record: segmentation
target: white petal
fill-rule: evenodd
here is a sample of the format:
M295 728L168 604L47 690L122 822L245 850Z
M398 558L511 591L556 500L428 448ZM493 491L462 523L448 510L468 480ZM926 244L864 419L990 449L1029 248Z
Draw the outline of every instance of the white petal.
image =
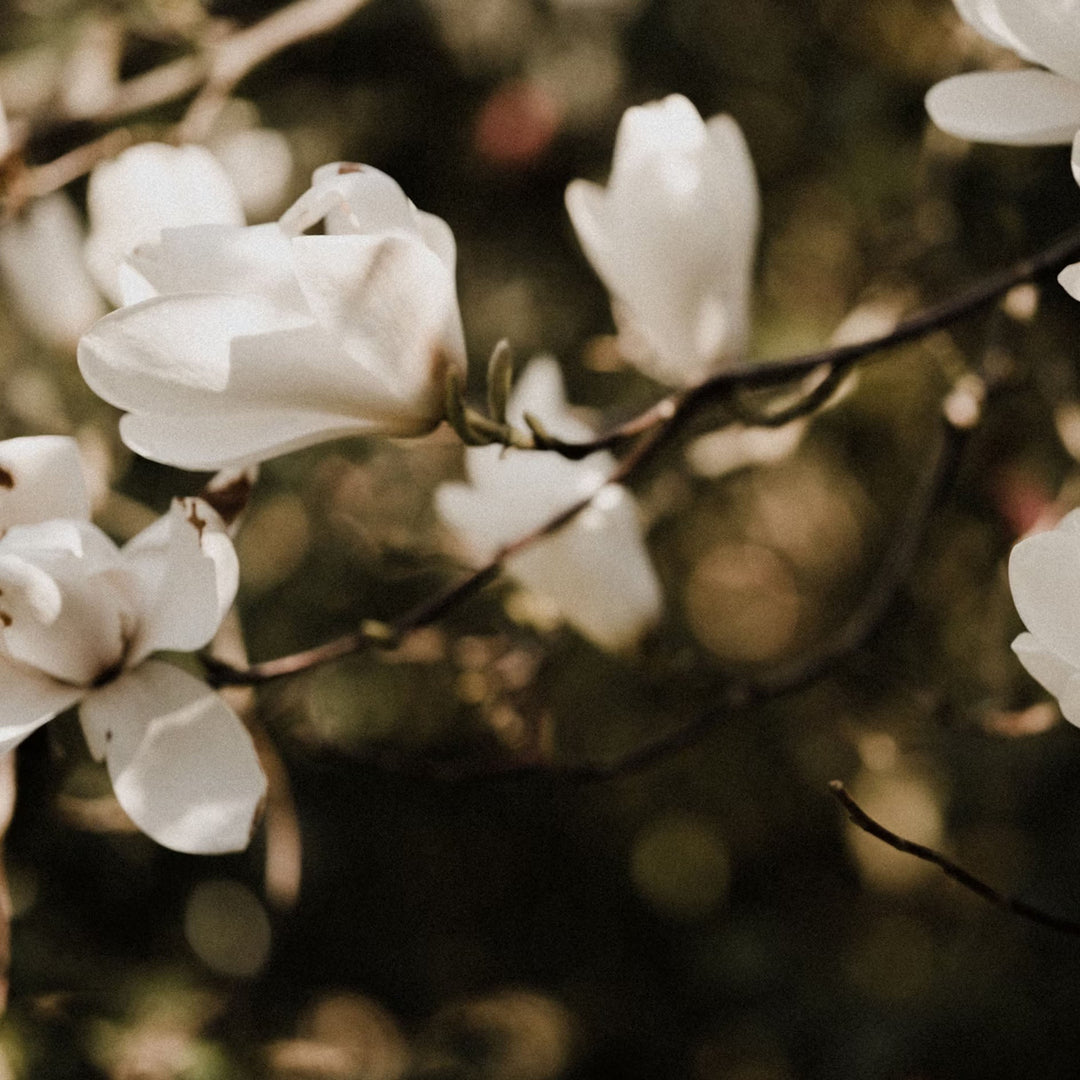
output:
M1019 44L1002 21L998 12L996 0L954 0L955 7L960 15L966 22L983 36L994 43L1017 50Z
M1032 632L1042 645L1075 667L1080 667L1080 532L1056 529L1028 537L1014 546L1009 563L1009 578L1016 608L1027 629Z
M1064 693L1069 681L1078 670L1060 656L1048 649L1032 633L1022 633L1012 642L1012 649L1026 670L1034 678L1054 696L1059 697Z
M276 223L248 227L225 225L199 225L162 230L160 242L141 245L128 257L128 263L159 294L198 293L255 294L283 307L304 313L305 306L292 270L292 250L289 239Z
M676 160L684 155L698 152L704 145L706 138L705 126L695 106L684 95L672 94L661 100L629 108L625 111L618 128L614 147L611 186L617 186L636 175L639 169L660 157Z
M936 84L926 95L926 108L933 122L943 130L963 139L1018 145L1070 144L1080 127L1080 83L1049 72L1028 69L1019 71L970 73L952 77Z
M203 647L213 637L235 597L238 584L238 562L233 546L217 513L199 498L175 499L169 513L133 538L122 550L122 561L139 585L142 610L137 638L133 642L126 662L133 667L152 652L161 649L189 651Z
M294 169L292 149L288 138L282 131L264 127L250 127L213 137L210 146L215 156L225 169L242 202L244 211L249 219L264 220L280 211L287 196Z
M1072 723L1080 725L1080 671L1041 644L1031 633L1018 635L1012 644L1012 648L1028 673L1057 698L1063 715Z
M696 475L714 479L733 471L751 466L777 463L790 455L800 443L808 425L805 416L778 427L750 427L737 423L697 437L686 447L686 460Z
M553 436L571 441L586 441L596 434L591 427L572 414L568 407L560 365L553 356L537 356L530 360L516 381L508 402L507 413L510 422L520 427L525 427L524 415L527 411L538 417Z
M662 610L660 586L642 539L634 501L627 491L613 486L601 490L592 506L559 531L507 560L506 570L529 588L555 603L565 620L600 647L614 651L631 645Z
M491 559L502 546L532 531L575 502L598 491L611 468L598 463L609 460L605 454L594 455L581 462L571 462L552 452L514 451L503 453L501 447L479 447L466 450L466 468L471 484L443 484L436 491L436 509L441 519L455 534L470 561L478 565Z
M1024 58L1030 60L1035 60L1026 47L1015 35L1005 23L999 10L998 0L953 0L958 11L965 21L990 41L1011 49Z
M39 672L24 667L0 657L0 754L7 752L40 726L80 700L86 692L82 689L59 682Z
M13 306L30 328L47 342L66 349L73 349L80 335L106 312L105 303L90 279L84 263L82 223L70 198L62 192L55 193L33 201L23 215L0 226L0 268Z
M257 460L342 434L367 430L396 435L415 435L430 429L441 416L441 386L433 369L424 395L403 402L403 390L380 370L373 374L314 323L257 297L215 293L164 296L109 314L81 342L78 356L84 378L100 396L133 414L121 422L121 433L131 448L151 458L182 467L211 469ZM400 359L391 328L374 313L372 330L372 355L387 363ZM430 252L425 256L446 275ZM310 238L324 240L359 240L363 238ZM402 338L416 329L401 328Z
M1064 268L1059 274L1057 280L1066 291L1075 299L1080 299L1080 263L1074 263Z
M109 538L89 523L60 519L36 525L12 526L0 541L0 608L3 612L0 647L8 656L70 685L85 686L117 667L124 656L135 620L134 599L130 583L121 569L118 550Z
M606 222L606 191L602 186L591 181L576 178L568 184L565 193L565 204L575 232L589 260L595 264L594 251L602 258L609 250L610 235Z
M54 518L89 519L90 506L76 442L72 438L61 436L26 436L0 441L0 531L16 524L41 522Z
M464 368L464 346L453 278L439 258L417 237L381 234L377 235L300 236L293 241L297 276L310 308L325 329L364 371L381 380L407 410L431 417L432 426L442 415L444 363Z
M1080 184L1080 128L1074 137L1071 150L1070 162L1072 174L1077 183Z
M190 293L180 295L156 297L107 315L79 342L78 361L83 376L95 393L122 409L167 413L201 414L206 408L208 400L234 384L231 355L236 341L289 329L306 329L311 321L258 296L215 293Z
M103 752L117 799L136 825L157 842L176 851L212 855L246 848L267 786L248 732L220 696L195 677L171 665L151 660L88 696L79 710L89 745Z
M339 415L306 411L266 410L239 412L217 407L204 416L179 417L129 414L120 419L121 439L129 449L147 459L194 471L210 471L259 462L329 440L360 434L374 430L373 425Z
M1029 56L1044 66L1068 78L1080 80L1080 4L1075 0L995 0L1000 21L1012 38L1021 43Z
M206 149L196 146L176 147L147 142L126 150L115 159L98 165L91 174L87 194L91 231L86 251L88 265L100 288L117 303L120 299L116 272L122 260L138 245L158 240L162 228L208 223L244 224L241 204L223 168Z
M457 535L471 560L478 563L489 560L501 546L536 528L578 500L599 491L615 464L609 454L601 452L575 463L553 452L505 450L497 446L467 448L464 461L470 484L443 484L436 490L436 507L440 517ZM545 423L550 421L555 432L571 438L588 438L592 430L567 414L558 365L550 358L537 358L529 362L512 394L509 411L512 418L525 409L536 411Z
M421 238L430 250L438 257L452 277L455 273L456 261L456 242L452 231L447 223L436 215L416 210L417 222Z
M326 234L368 234L397 230L418 234L416 210L395 180L370 166L347 163L330 163L317 169L313 175L312 186L280 218L280 226L290 235L297 236L324 219Z
M716 196L721 208L738 207L737 213L731 215L730 224L740 226L748 236L756 236L759 227L760 209L760 196L756 172L751 154L743 133L737 122L729 114L719 114L706 121L707 142L704 163L709 173L705 189Z

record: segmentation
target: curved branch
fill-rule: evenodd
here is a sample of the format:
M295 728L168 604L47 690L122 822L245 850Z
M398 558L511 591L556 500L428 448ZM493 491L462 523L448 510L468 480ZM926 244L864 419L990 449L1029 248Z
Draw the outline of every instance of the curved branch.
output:
M1080 258L1080 229L1071 229L1038 252L977 281L946 300L902 320L888 333L851 344L832 346L783 359L743 365L719 373L687 391L670 395L639 415L590 441L576 443L554 439L543 440L543 446L575 460L602 449L617 450L654 427L684 422L704 408L730 398L737 390L771 388L785 385L824 368L824 380L832 387L856 364L898 345L919 339L956 322L1001 298L1013 287L1062 269L1065 265ZM807 412L820 403L819 386L810 392ZM784 413L782 423L803 414L798 404ZM778 422L770 417L767 427Z
M256 684L304 671L369 647L394 647L410 632L433 623L496 579L506 559L560 528L588 507L599 491L610 484L623 482L642 465L658 442L663 429L655 429L644 438L603 484L533 531L504 546L487 564L389 623L368 620L356 631L310 649L245 667L236 667L207 654L201 657L207 669L208 682L215 686Z
M780 385L824 367L825 377L807 396L816 407L844 373L857 362L890 347L924 336L994 301L1016 285L1056 269L1080 255L1080 231L1070 231L1037 254L979 281L949 300L902 321L889 333L855 344L831 347L778 362L718 374L682 395L668 397L637 418L590 443L551 446L574 458L636 438L636 442L606 483L626 483L682 430L699 409L728 400L740 389ZM740 684L725 694L724 707L739 707L789 691L810 681L826 666L858 646L872 630L906 574L939 493L950 477L968 427L953 423L943 411L941 446L916 488L911 509L865 601L831 641L814 656L772 673L764 682ZM435 621L496 579L506 559L562 527L590 505L597 491L575 503L536 530L501 549L489 563L390 623L366 622L358 630L310 649L241 669L204 656L210 682L217 686L254 684L301 672L372 646L394 647L408 632ZM713 713L611 764L580 765L574 773L582 779L599 778L641 767L663 754L693 741L714 724ZM783 411L785 421L799 414L794 408Z
M964 888L974 893L992 905L1035 923L1069 935L1080 935L1080 922L1048 913L1022 900L1003 894L940 852L921 844L904 838L888 829L872 818L857 804L839 780L833 780L829 786L832 794L844 809L850 822L856 827L898 851L934 865Z

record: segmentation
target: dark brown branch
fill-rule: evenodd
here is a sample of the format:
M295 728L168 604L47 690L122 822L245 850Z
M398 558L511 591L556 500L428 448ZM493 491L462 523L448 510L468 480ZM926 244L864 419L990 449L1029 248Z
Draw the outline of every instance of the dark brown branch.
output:
M579 500L534 531L503 547L488 564L410 610L391 623L367 622L356 631L310 649L273 660L239 668L209 656L203 656L210 683L215 686L256 684L303 671L370 647L395 647L408 632L431 624L494 581L499 574L506 559L560 528L589 506L600 489L610 483L621 483L637 470L650 454L663 429L656 429L645 437L596 492Z
M777 361L762 361L721 372L690 390L666 397L645 412L593 440L577 443L551 439L546 446L574 460L601 449L618 449L642 434L659 426L681 424L706 407L729 400L737 390L779 387L804 377L819 369L826 369L825 379L832 389L847 371L858 363L906 342L917 340L950 325L998 300L1015 286L1059 270L1072 261L1080 259L1080 229L1072 229L1035 254L981 279L944 301L902 320L890 332L855 343L829 347ZM820 403L821 392L815 388L806 400L785 411L781 422L770 417L766 422L769 426L805 415Z
M926 529L956 469L970 426L952 424L943 410L939 439L929 462L920 470L909 505L892 533L893 538L861 600L840 627L816 650L757 678L731 682L717 689L712 707L689 722L612 759L565 763L532 754L496 758L489 754L446 760L402 760L400 753L375 751L364 758L374 766L442 782L457 782L505 777L542 776L582 783L606 781L633 774L674 753L697 744L734 711L753 707L810 685L838 661L861 647L876 629L900 586L907 579ZM244 670L232 668L210 661L210 679L216 684L262 681L308 668L366 646L397 643L407 630L426 625L497 576L499 558L488 566L376 634L360 632L315 649ZM653 431L653 441L638 447L633 461L624 461L621 471L631 471L648 455L663 428ZM555 530L562 521L590 500L586 500L513 546L519 550L535 536Z
M1080 256L1080 230L1074 230L1039 253L980 281L950 300L901 322L889 333L860 343L833 347L775 363L722 373L680 396L666 399L613 433L585 445L560 444L567 456L578 457L605 446L624 441L629 430L637 442L607 482L625 483L678 434L699 409L730 400L741 389L781 385L823 368L827 371L821 383L806 395L816 408L852 365L876 352L924 336L997 299L1015 285L1051 271ZM941 444L932 463L921 473L910 510L863 603L829 642L811 657L778 669L763 680L732 685L724 696L724 708L739 708L789 692L809 682L839 657L851 652L871 633L909 569L934 504L953 471L966 430L951 424L943 413ZM592 496L581 499L536 530L501 549L491 562L389 624L369 622L356 631L314 648L240 669L208 657L204 659L213 685L249 685L304 671L373 646L395 646L406 633L435 621L496 579L504 560L560 528L591 504ZM575 775L582 779L606 777L640 768L664 754L696 740L716 722L713 713L612 763L575 766ZM783 411L785 421L798 416L797 407Z
M891 831L869 816L854 800L839 780L830 782L830 791L842 806L853 825L898 851L934 865L959 884L994 906L1033 922L1065 934L1080 935L1080 921L1053 915L1022 900L1003 894L943 854L922 844L906 839Z
M908 577L928 525L956 469L967 432L943 421L940 436L931 460L920 470L908 508L893 531L893 538L861 600L836 631L811 653L780 665L758 678L734 681L716 689L711 708L689 722L640 745L614 759L567 764L527 762L515 771L544 771L582 782L603 781L633 774L678 751L696 745L733 712L756 706L811 685L837 662L860 648L876 630L900 587Z

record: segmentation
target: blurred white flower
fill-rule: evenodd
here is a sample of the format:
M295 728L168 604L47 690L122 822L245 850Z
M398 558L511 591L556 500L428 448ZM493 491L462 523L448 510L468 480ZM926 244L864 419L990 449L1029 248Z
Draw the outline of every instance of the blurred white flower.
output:
M83 227L79 215L69 197L64 192L56 192L43 198L32 201L23 214L0 226L0 269L12 306L30 329L47 342L60 348L73 349L82 333L106 312L106 306L88 274L83 256Z
M623 353L645 373L670 385L688 386L737 361L747 342L753 265L759 226L759 196L752 161L738 124L728 115L703 120L687 98L676 95L625 111L616 136L612 172L607 188L582 180L573 180L566 190L566 205L582 248L610 292Z
M231 131L214 137L210 143L210 148L227 173L239 196L248 220L264 221L278 214L287 203L288 190L293 174L293 155L288 139L281 131L260 126Z
M1054 529L1032 535L1020 541L1013 549L1009 564L1009 577L1015 606L1028 631L1015 638L1013 649L1028 672L1058 699L1062 713L1072 723L1080 725L1080 564L1080 510L1073 510Z
M699 476L714 479L734 471L751 466L775 464L790 456L799 445L808 427L809 421L804 416L777 427L752 427L736 422L726 427L697 437L687 446L686 459L692 470Z
M1074 144L1073 170L1078 173L1078 150L1074 141L1080 128L1080 5L1074 0L953 0L961 17L988 40L1013 50L1022 58L1050 70L1028 69L1010 71L965 73L945 80L930 88L925 104L934 123L951 134L970 140L1019 145Z
M292 147L283 131L263 126L257 105L245 99L233 98L220 110L205 144L225 170L240 199L248 222L262 222L279 215L286 206L294 167Z
M236 594L238 571L236 555L216 513L199 499L176 500L168 513L120 548L87 519L89 506L74 440L44 435L0 441L0 753L6 753L37 728L71 706L80 704L80 721L93 757L105 761L118 800L135 824L163 846L194 853L215 853L245 848L266 786L250 736L237 716L204 682L179 668L147 657L161 649L189 651L203 647L213 636Z
M93 391L128 413L119 422L123 442L144 457L185 468L208 470L263 460L317 442L362 432L407 437L429 431L443 418L446 369L465 369L464 341L454 282L455 242L444 221L417 209L388 175L364 166L332 163L316 171L311 188L275 223L249 227L210 225L164 230L160 242L137 248L126 265L124 307L103 318L79 343L79 366ZM324 235L303 235L321 221Z
M163 229L202 224L244 225L242 204L224 168L205 147L190 145L178 147L157 143L143 143L123 151L117 158L97 164L90 176L87 194L89 229L85 252L87 265L100 290L115 304L123 303L124 286L120 279L122 261L139 245L158 242Z
M552 601L564 620L602 647L614 650L632 644L661 612L662 600L659 583L643 542L636 503L625 487L604 484L615 464L609 454L601 452L575 463L553 452L504 450L498 446L467 448L464 459L469 483L445 483L436 491L436 508L442 520L454 533L469 560L479 565L492 559L502 546L536 529L584 496L596 493L592 505L559 530L506 559L505 569L530 591ZM525 411L536 413L555 436L570 440L586 440L594 433L567 411L559 365L551 358L537 358L527 366L512 394L507 415L511 422L521 426Z

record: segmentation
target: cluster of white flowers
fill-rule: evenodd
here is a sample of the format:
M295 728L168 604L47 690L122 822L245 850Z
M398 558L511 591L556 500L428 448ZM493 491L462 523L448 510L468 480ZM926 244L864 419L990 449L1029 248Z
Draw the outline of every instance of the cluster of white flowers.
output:
M0 442L0 751L5 752L63 710L79 703L81 724L93 757L105 761L117 798L134 822L151 837L176 850L205 853L245 847L266 786L251 740L239 718L205 683L176 666L150 658L158 650L192 651L209 643L234 599L238 580L237 556L216 512L199 499L176 500L170 512L119 549L89 518L89 502L74 440L41 435Z
M0 264L28 312L41 305L34 284L63 266L70 286L52 315L57 340L81 333L77 363L90 388L121 410L120 435L130 449L154 461L199 471L246 466L325 440L351 435L420 436L437 427L466 371L466 349L455 284L456 241L445 221L414 206L393 179L368 166L334 162L316 170L310 187L277 221L247 226L242 203L219 162L202 147L136 146L93 171L88 192L90 230L84 244L70 203L45 199L0 233ZM202 681L151 654L200 649L214 636L237 591L237 559L218 514L199 499L186 499L120 549L92 523L73 441L45 436L0 442L0 754L63 710L76 705L91 753L106 763L117 797L136 824L161 843L186 851L234 850L246 845L266 786L250 739L226 703ZM675 96L627 110L618 129L608 186L577 179L566 189L566 207L584 252L609 291L621 354L642 373L667 386L686 388L745 361L760 210L754 167L740 129L729 115L704 120L687 98ZM577 631L607 650L630 648L661 615L662 599L633 495L609 481L615 461L605 452L575 462L554 452L491 446L465 449L466 483L445 483L436 493L437 510L467 560L484 564L583 498L591 505L561 528L508 555L505 570ZM1080 20L1063 0L955 0L960 16L988 39L1047 69L962 74L931 89L926 106L939 126L962 137L1022 144L1074 142L1074 168L1080 181ZM1080 724L1080 510L1055 529L1018 544L1010 566L1017 607L1030 631L1014 643L1023 664L1061 700L1064 715ZM520 432L530 411L558 438L588 442L594 434L567 406L558 362L541 357L529 362L508 402L505 421ZM1080 299L1079 264L1062 273L1062 284ZM118 307L105 315L101 293Z
M96 168L89 181L86 242L71 204L57 195L0 231L0 265L29 316L39 315L59 343L80 334L77 363L90 388L121 410L120 437L134 452L158 462L200 471L245 466L324 440L355 434L422 436L444 419L450 376L465 377L466 351L455 285L455 240L446 222L415 207L392 179L372 167L335 162L316 170L311 186L275 223L245 225L243 206L219 162L203 147L144 144ZM194 852L235 850L247 844L266 784L245 728L219 695L196 677L151 655L160 650L191 651L207 646L233 601L239 580L236 555L218 514L201 499L178 500L167 515L120 549L92 523L74 441L45 436L0 442L0 754L75 704L92 754L107 765L117 798L136 824L163 845ZM627 111L619 130L609 186L576 181L567 190L567 208L586 254L609 289L622 350L643 372L666 384L685 387L742 358L746 343L759 210L754 170L742 135L730 116L704 122L688 100L677 96ZM592 502L567 525L506 559L507 571L582 634L608 650L630 647L661 612L661 590L644 542L638 507L628 490L606 482L616 463L607 452L572 462L556 452L467 448L468 484L443 484L435 502L466 558L480 563L584 497ZM544 357L529 363L508 402L507 420L523 431L528 410L563 439L589 440L594 433L568 410L557 361ZM67 280L63 310L41 308L42 279ZM118 307L105 315L102 294Z
M940 128L963 139L1017 145L1072 144L1072 172L1080 184L1080 4L1075 0L954 0L959 15L982 36L1040 67L960 74L935 85L926 96L927 111ZM1065 718L1080 726L1080 510L1068 514L1055 529L1029 536L1014 547L1008 569L1015 605L1028 631L1015 639L1013 649L1029 673L1057 698ZM1080 263L1063 269L1058 280L1075 299L1080 299Z

